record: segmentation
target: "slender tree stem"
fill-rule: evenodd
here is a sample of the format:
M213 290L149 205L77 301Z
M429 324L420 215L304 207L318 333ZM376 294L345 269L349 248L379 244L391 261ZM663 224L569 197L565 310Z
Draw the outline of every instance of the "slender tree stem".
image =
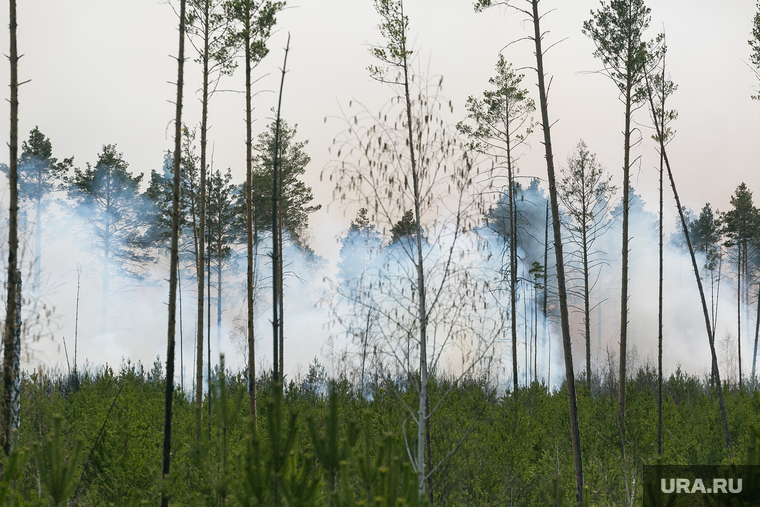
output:
M176 315L177 280L179 227L180 211L181 149L182 133L182 124L181 119L182 111L185 23L186 1L181 0L179 31L178 71L176 105L175 122L175 144L173 166L174 177L173 185L171 247L170 256L169 305L168 311L167 354L167 361L165 385L165 413L162 464L162 474L164 481L168 481L171 461L172 407L174 392L174 366ZM169 507L169 498L165 485L161 490L161 507Z

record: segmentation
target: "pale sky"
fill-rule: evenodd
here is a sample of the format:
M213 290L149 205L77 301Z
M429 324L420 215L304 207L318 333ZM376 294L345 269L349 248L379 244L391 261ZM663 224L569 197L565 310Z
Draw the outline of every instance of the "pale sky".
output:
M25 0L18 5L19 78L32 81L20 88L20 142L36 124L51 140L57 158L73 156L77 168L95 162L102 145L115 143L134 173L160 169L164 152L171 147L176 71L177 17L169 4L156 0ZM759 85L748 67L751 23L756 7L754 1L649 0L653 15L648 37L665 28L669 48L668 61L671 77L680 87L669 103L679 114L669 154L683 203L698 211L706 201L725 211L735 187L744 180L752 190L760 190L760 142L760 102L749 99ZM315 252L334 261L340 248L336 241L356 212L331 202L331 185L318 179L329 158L327 147L344 126L336 117L349 100L361 100L372 109L392 96L392 90L369 79L366 67L374 63L367 47L382 42L376 27L379 21L370 0L298 0L278 16L277 31L269 41L270 54L257 69L256 133L264 129L272 116L287 33L292 37L283 101L283 118L299 126L298 139L309 139L307 150L312 159L306 177L323 209L310 218ZM549 31L547 44L560 41L546 56L545 67L552 80L549 105L556 161L560 165L581 137L621 183L623 109L611 80L593 72L601 67L593 57L593 45L580 28L600 2L543 0L543 10L556 9L544 18L543 29ZM410 19L410 35L424 68L444 77L443 94L454 102L453 124L465 117L464 103L468 95L481 95L494 68L499 50L533 30L517 12L495 9L475 14L471 0L408 0L404 6ZM227 91L214 97L210 105L210 139L215 169L231 167L236 182L242 181L245 156L243 95ZM645 141L634 150L640 161L633 182L652 212L656 209L657 177L654 169L657 159L647 126L641 127ZM184 122L192 126L200 122L199 90L201 79L198 65L186 65ZM521 174L545 177L543 149L537 134L521 161ZM531 43L523 40L504 49L505 58L517 67L531 66L534 58ZM241 68L234 76L221 80L220 89L242 90L244 76ZM149 351L126 348L126 354L152 360L156 353L166 354L163 342ZM526 67L524 85L535 95L535 71ZM9 82L8 64L0 65L0 82ZM8 120L0 124L0 138L8 139ZM650 123L643 108L635 118L643 125ZM674 220L674 205L669 201L668 227ZM6 9L0 13L0 25L7 26ZM7 31L0 47L8 54ZM7 163L7 148L0 160Z

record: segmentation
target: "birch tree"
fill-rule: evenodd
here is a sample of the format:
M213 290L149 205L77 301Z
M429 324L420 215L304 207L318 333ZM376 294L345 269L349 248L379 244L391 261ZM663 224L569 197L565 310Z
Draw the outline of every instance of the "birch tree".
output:
M417 439L406 439L408 456L416 475L419 497L432 496L432 478L442 460L437 457L435 466L430 450L429 420L446 397L434 401L429 398L430 373L440 364L445 352L457 349L470 363L464 367L463 374L482 364L485 354L498 332L477 314L487 304L474 270L469 272L454 260L463 252L460 242L475 223L469 215L476 205L469 194L477 171L452 129L443 121L440 110L452 111L452 104L439 96L442 78L435 85L412 71L412 51L408 44L409 22L400 0L375 0L374 5L381 19L379 29L385 42L370 49L378 63L369 67L371 77L394 90L394 97L377 113L372 113L362 104L349 103L349 109L358 108L343 115L348 129L337 139L331 151L338 159L327 168L334 186L333 198L342 202L351 202L368 209L369 218L386 234L411 210L406 221L394 230L399 240L384 250L382 268L375 271L370 303L379 321L377 328L385 353L406 376L417 395L416 408L404 403L409 418L415 426ZM471 340L476 350L462 348ZM468 304L460 304L464 294Z

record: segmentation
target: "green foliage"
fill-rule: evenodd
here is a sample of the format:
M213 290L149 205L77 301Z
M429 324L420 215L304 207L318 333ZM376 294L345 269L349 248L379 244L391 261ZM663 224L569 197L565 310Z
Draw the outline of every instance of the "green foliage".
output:
M231 75L237 67L237 63L234 58L238 45L230 30L229 13L229 0L188 0L186 10L186 29L189 36L199 42L196 47L198 55L195 61L203 65L204 56L208 54L209 73L217 73L221 75Z
M260 411L258 428L253 434L248 411L246 376L218 369L212 377L212 428L196 447L194 436L194 406L180 391L176 391L172 472L167 485L174 505L203 506L274 506L275 484L280 506L338 507L419 505L416 476L409 464L401 428L407 415L400 402L413 405L417 395L402 382L378 376L362 390L345 382L331 382L327 397L306 385L290 384L283 392L273 391L268 378L259 379ZM65 378L41 372L22 378L22 425L18 433L18 453L4 461L0 482L0 505L36 505L71 497L81 475L77 504L85 507L154 504L159 500L164 379L128 362L119 369L84 370L77 393L67 391ZM430 384L431 406L450 392L430 423L431 455L435 464L456 449L433 473L434 506L573 505L575 491L566 393L534 382L517 396L494 397L487 381L470 376L456 383L443 376L432 376ZM730 459L725 448L715 393L706 381L677 370L664 382L663 405L664 441L662 461L671 464L757 464L759 432L746 423L760 417L760 395L736 391L725 394L730 427L735 444L735 457ZM601 379L598 391L578 390L579 422L584 444L585 505L624 505L623 457L618 443L614 396L618 385L611 377ZM656 464L656 370L646 367L634 372L627 386L627 472L641 474L641 464ZM44 498L37 497L37 467ZM121 392L105 425L106 417L120 388ZM636 498L644 494L637 484ZM84 467L91 449L93 459ZM22 450L36 448L32 456ZM407 445L416 445L413 435Z
M581 140L577 145L572 155L568 157L567 166L560 184L560 196L567 210L571 221L566 225L576 239L582 236L589 235L587 244L583 246L590 249L596 237L595 230L601 221L607 222L608 204L616 189L611 183L611 176L596 159L596 155L589 150L585 142Z
M62 418L59 414L53 417L53 425L52 434L47 436L40 445L35 443L34 448L35 461L38 469L43 490L45 495L52 503L53 507L58 507L65 504L74 491L76 486L75 473L78 467L78 460L82 447L82 441L78 439L67 459L64 454L64 445L62 431Z
M760 80L760 1L757 4L757 11L753 19L753 22L751 38L748 42L751 50L750 60L756 77ZM751 97L756 100L760 100L760 92L756 95Z
M76 212L88 229L85 232L100 260L103 276L107 276L109 270L130 276L136 276L141 272L145 262L150 259L144 249L147 244L142 229L146 222L146 202L139 190L143 175L133 176L128 170L128 165L114 145L104 145L102 150L94 167L88 163L85 170L75 169L73 177L69 181L68 193L75 205Z
M271 34L272 28L276 23L276 14L285 7L286 2L282 1L258 0L230 0L225 6L227 18L237 23L233 30L229 33L230 43L245 47L246 36L249 43L248 51L250 67L255 67L268 53L267 42Z
M73 166L73 157L67 158L61 161L52 156L52 143L36 126L30 132L28 140L22 142L22 152L18 162L18 186L20 203L30 205L41 213L50 205L52 193L62 188L68 172ZM0 164L0 169L7 177L9 170L7 164ZM22 213L25 211L22 206Z
M484 91L482 100L469 96L466 103L469 119L475 123L474 127L466 122L457 123L457 129L470 139L472 149L489 154L495 159L492 168L497 166L509 156L511 162L517 159L514 150L522 144L533 129L532 115L535 110L535 103L530 98L527 90L522 87L523 74L519 74L514 71L511 64L506 61L501 53L496 65L496 75L488 80L495 89Z
M658 36L650 45L642 39L651 19L650 9L644 4L644 0L610 0L608 4L603 2L599 10L591 12L593 18L584 22L582 32L593 40L596 47L593 55L601 60L605 72L615 83L621 94L626 95L637 88L643 81L655 47L663 36ZM643 101L643 94L638 101Z
M396 244L401 242L402 240L415 241L417 232L417 223L412 210L407 210L399 221L394 224L391 229L391 244ZM424 239L424 230L420 230L421 233Z
M407 34L409 22L408 17L404 15L403 0L374 0L375 9L382 19L378 27L382 36L386 42L386 46L375 46L370 48L370 53L381 62L380 66L375 65L367 67L371 77L382 82L387 81L390 68L394 68L400 72L406 72L407 60L414 53L407 48Z
M758 225L760 222L760 213L753 203L752 197L752 193L743 181L736 189L734 194L730 200L732 209L724 213L721 217L723 233L728 239L724 244L728 247L732 247L738 245L746 245L747 242L755 238Z
M321 209L321 205L311 205L314 198L312 189L301 180L311 159L305 151L308 141L296 141L297 125L290 127L286 121L281 119L279 135L278 166L278 180L281 185L281 196L278 206L283 230L288 232L295 243L302 248L308 247L308 215ZM254 166L252 178L252 187L255 225L258 231L272 230L272 203L273 177L272 166L275 144L275 122L272 122L265 131L261 133L255 146ZM239 209L244 209L245 191L239 193L240 199L238 203Z

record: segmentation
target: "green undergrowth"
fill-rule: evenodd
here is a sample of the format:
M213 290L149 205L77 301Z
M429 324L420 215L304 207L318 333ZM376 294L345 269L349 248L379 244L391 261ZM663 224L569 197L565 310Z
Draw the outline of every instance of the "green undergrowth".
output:
M362 394L344 378L329 383L314 376L274 390L268 377L258 379L258 412L255 426L250 417L245 374L217 369L212 379L211 395L205 394L199 444L195 438L195 407L187 393L175 391L171 472L167 481L160 479L164 383L159 366L147 372L140 365L124 364L117 373L108 367L74 377L36 372L23 378L21 423L12 455L1 462L0 505L34 506L38 505L119 506L157 505L163 488L176 506L428 506L430 498L419 499L417 479L408 457L416 448L416 426L404 406L416 407L417 396L404 379L375 377ZM443 374L431 379L430 407L439 407L430 420L433 506L574 505L575 488L566 391L536 383L518 392L496 395L486 381L471 377L455 382ZM616 424L614 386L587 387L582 378L577 384L586 505L625 505L626 494L640 502L642 465L656 463L657 408L654 375L646 369L638 371L628 384L625 457ZM734 450L730 456L725 448L717 397L705 382L677 371L664 385L662 464L728 464L759 463L751 425L760 415L759 393L726 389L726 404ZM626 480L633 489L626 493Z

